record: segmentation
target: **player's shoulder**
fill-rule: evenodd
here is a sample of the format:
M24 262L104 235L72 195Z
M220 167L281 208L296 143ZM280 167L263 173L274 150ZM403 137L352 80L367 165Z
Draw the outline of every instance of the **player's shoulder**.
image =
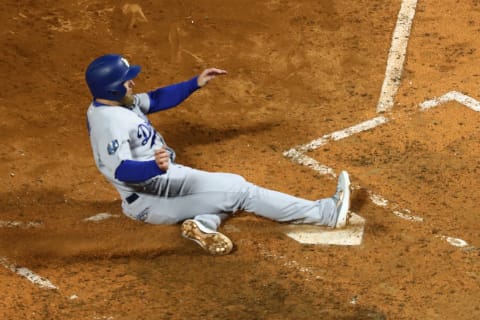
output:
M116 117L124 117L129 116L130 113L131 115L131 110L125 107L117 106L90 106L89 110L88 111L89 116L93 116L102 118L103 117L109 118Z
M88 121L92 129L95 128L111 128L122 127L126 128L131 126L136 128L137 122L137 117L135 117L133 112L126 108L118 106L96 106L93 110L89 110L88 117Z

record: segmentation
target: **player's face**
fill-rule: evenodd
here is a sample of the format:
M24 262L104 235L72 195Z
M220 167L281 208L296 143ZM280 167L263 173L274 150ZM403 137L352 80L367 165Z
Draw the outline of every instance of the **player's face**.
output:
M126 96L129 96L133 94L133 89L135 85L134 81L132 80L128 80L124 82L124 85L127 90L126 92Z
M135 85L134 81L133 80L129 80L123 83L126 89L126 93L125 95L120 102L121 102L121 104L128 107L133 105L134 101L133 93L133 89Z

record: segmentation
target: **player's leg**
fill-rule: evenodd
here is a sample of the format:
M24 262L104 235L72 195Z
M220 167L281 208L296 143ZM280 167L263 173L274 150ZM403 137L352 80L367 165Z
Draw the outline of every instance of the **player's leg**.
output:
M251 211L277 221L288 221L298 223L308 223L328 225L342 228L346 223L346 219L349 203L349 181L347 172L340 173L336 194L332 197L313 202L255 186L245 181L243 177L219 174L208 174L209 179L202 179L204 183L210 179L214 180L219 178L236 181L235 186L240 187L239 191L229 187L230 183L223 182L225 188L220 192L212 191L216 188L208 189L210 195L206 197L218 204L225 204L222 210L235 212L237 208L228 205L236 202L235 195L241 199L246 195L248 200L240 200L243 204L239 208L247 211ZM182 222L182 235L187 238L196 242L206 251L215 255L221 255L230 253L233 247L232 241L226 236L216 230L222 221L220 215L214 214L204 214ZM192 195L190 201L197 203L202 203L200 199L195 200L196 195ZM229 189L229 195L234 198L225 197L225 193ZM333 215L324 215L328 211L333 211ZM311 212L304 211L311 207ZM325 220L327 216L330 220Z
M304 223L331 226L335 226L338 214L337 206L338 200L333 197L314 201L308 200L260 187L248 182L242 176L226 173L212 173L177 165L170 168L166 175L160 176L157 181L146 187L152 190L157 190L158 196L150 200L150 213L147 222L156 223L173 223L204 214L219 214L223 212L232 213L242 209L249 212L281 222Z
M233 248L233 243L227 236L217 231L222 221L228 217L227 213L203 214L195 204L197 197L193 197L188 196L182 197L165 198L148 194L141 194L135 201L130 204L123 203L123 208L126 215L134 219L153 224L174 224L183 221L181 229L183 237L194 241L202 247L205 251L215 255L222 255L230 253ZM212 210L211 207L200 206L204 210Z
M233 213L239 210L244 210L276 221L336 226L340 211L348 212L348 196L345 191L349 187L344 176L343 183L339 180L338 192L333 196L316 201L311 201L268 189L262 188L248 182L241 176L225 173L211 173L180 166L177 166L166 175L159 177L155 184L158 189L158 195L142 194L133 207L124 208L136 213L132 215L148 223L161 224L171 224L186 220L182 226L182 235L198 243L207 251L214 254L225 254L230 252L233 246L228 238L217 231L225 212ZM150 190L154 190L150 184Z
M338 228L343 227L347 224L347 218L350 201L350 183L348 173L343 170L339 176L335 194L331 197L325 198L315 201L311 201L267 189L253 185L250 188L249 202L244 210L249 211L251 210L259 215L278 221L300 224L310 224L321 225Z

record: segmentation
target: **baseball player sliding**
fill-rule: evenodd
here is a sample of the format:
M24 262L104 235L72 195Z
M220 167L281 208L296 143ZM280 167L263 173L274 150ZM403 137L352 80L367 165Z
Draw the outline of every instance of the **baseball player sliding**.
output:
M184 237L194 241L210 254L221 255L231 253L233 246L232 240L217 230L222 221L230 215L241 210L277 221L321 225L337 228L344 227L347 222L350 200L349 175L343 170L339 176L336 193L332 197L311 201L260 187L249 182L239 175L227 173L215 173L198 170L175 163L175 151L167 145L161 134L152 127L146 115L175 107L217 76L227 74L224 70L213 68L206 69L201 74L186 81L156 89L150 92L134 94L134 79L139 73L142 67L130 64L123 56L115 54L109 54L96 58L86 69L86 81L93 97L87 112L88 129L95 162L99 170L117 190L122 199L122 210L128 217L152 224L173 224L182 222L181 231Z

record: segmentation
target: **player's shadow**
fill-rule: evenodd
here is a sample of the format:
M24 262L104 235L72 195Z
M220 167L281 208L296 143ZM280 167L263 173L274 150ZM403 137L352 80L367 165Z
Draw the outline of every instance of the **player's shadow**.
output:
M280 123L264 122L239 126L240 125L233 126L233 125L227 128L216 128L200 124L180 121L179 123L164 125L162 127L161 133L167 141L165 141L176 149L184 149L194 145L202 145L213 144L243 135L255 136L259 133L270 131L272 128L280 126Z
M279 123L266 122L244 125L235 125L225 128L216 128L199 124L179 121L178 123L159 126L162 128L160 132L165 139L167 144L173 148L177 152L177 157L185 165L194 165L197 161L195 156L190 151L191 147L202 145L207 146L212 145L216 145L215 154L222 154L223 147L219 144L236 138L240 136L248 136L249 140L254 139L263 133L267 132L280 125ZM212 152L210 148L205 148L205 153ZM276 144L273 140L271 145ZM227 146L224 145L226 150Z
M361 212L363 207L368 203L369 203L369 194L367 190L363 188L359 188L352 193L351 202L351 207L353 211L357 212Z

